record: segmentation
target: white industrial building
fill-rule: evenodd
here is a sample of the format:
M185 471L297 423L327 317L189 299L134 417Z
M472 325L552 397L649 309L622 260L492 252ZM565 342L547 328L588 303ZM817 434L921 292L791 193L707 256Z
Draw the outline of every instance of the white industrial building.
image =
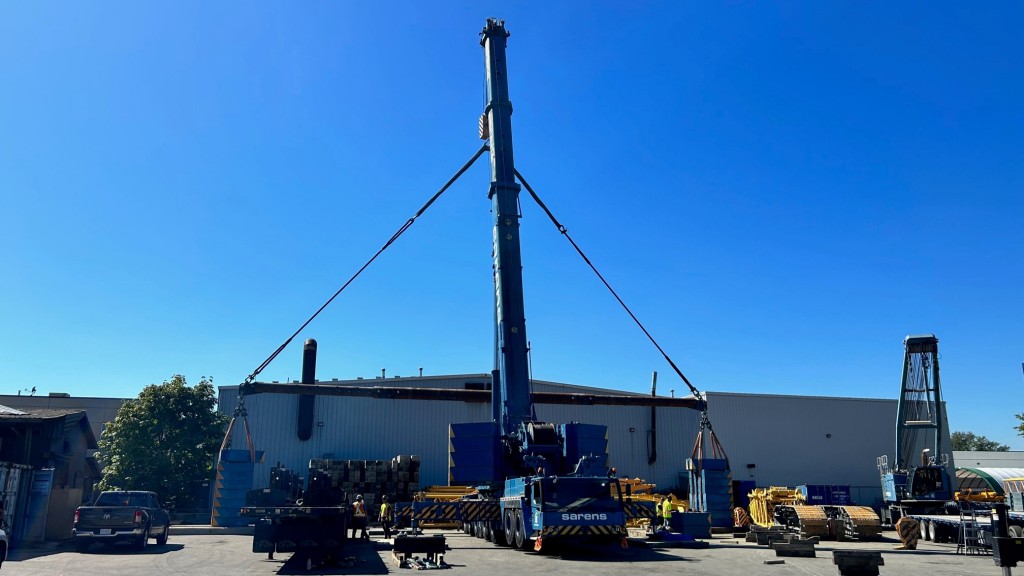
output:
M953 451L953 457L958 467L1004 468L1024 468L1024 451Z
M864 505L880 505L881 493L876 457L885 454L894 457L897 400L748 394L707 392L709 418L729 458L734 481L750 481L759 486L794 486L802 484L849 484L854 501ZM351 460L388 460L399 454L419 455L421 462L421 486L448 484L449 423L490 421L491 413L489 403L441 400L422 400L316 395L312 436L306 441L299 440L297 423L299 399L297 394L270 393L246 396L244 401L255 449L265 452L265 460L254 467L253 487L268 486L270 468L278 464L304 475L311 457ZM656 444L651 447L652 407L540 404L535 406L538 420L554 423L581 422L608 426L609 465L616 467L620 476L639 477L656 484L662 491L685 485L685 460L691 456L701 414L688 408L656 408ZM329 385L467 389L490 388L490 374L461 375L320 382ZM534 380L534 392L635 396L640 394ZM238 402L238 386L222 386L219 390L219 410L231 416ZM234 427L232 448L247 446L241 422ZM944 446L949 446L948 425L943 421Z

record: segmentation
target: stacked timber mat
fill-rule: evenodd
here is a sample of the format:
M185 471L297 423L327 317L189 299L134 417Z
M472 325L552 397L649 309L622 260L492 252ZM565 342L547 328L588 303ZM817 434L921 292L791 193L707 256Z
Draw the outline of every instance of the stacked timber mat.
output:
M420 461L418 456L400 455L390 460L349 460L311 459L309 465L309 486L330 487L340 488L350 495L350 501L356 495L362 495L367 507L372 509L379 505L381 495L387 495L391 502L410 501L419 489Z

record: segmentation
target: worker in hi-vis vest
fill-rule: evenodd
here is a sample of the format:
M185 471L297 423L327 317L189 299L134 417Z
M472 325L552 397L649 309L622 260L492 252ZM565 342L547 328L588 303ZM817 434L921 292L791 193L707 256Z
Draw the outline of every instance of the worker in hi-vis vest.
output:
M353 540L357 538L357 531L361 531L359 538L368 539L367 524L367 514L362 495L357 495L353 507L353 515L352 536Z
M661 501L661 514L663 525L666 531L670 529L671 516L674 508L668 495Z

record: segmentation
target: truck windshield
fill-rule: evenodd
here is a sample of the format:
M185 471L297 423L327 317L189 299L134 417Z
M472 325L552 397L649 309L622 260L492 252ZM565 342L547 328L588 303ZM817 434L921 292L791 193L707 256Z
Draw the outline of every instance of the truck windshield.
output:
M545 506L549 511L577 511L581 512L600 511L616 511L621 508L618 499L612 495L612 481L595 478L571 478L561 477L556 482L552 479L546 479L542 484L542 495Z
M148 499L146 494L140 494L118 493L111 492L109 493L102 493L95 502L95 506L116 506L145 507L148 505Z

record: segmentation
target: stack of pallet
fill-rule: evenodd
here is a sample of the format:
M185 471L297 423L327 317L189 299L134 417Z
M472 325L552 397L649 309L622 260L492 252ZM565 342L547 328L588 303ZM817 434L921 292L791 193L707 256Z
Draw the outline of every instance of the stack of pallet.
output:
M381 495L387 495L392 502L411 500L413 494L419 490L419 476L420 462L417 456L401 455L389 460L346 460L312 459L309 465L310 486L328 481L332 487L340 488L348 494L350 502L357 495L362 495L367 507L372 510L379 506Z

